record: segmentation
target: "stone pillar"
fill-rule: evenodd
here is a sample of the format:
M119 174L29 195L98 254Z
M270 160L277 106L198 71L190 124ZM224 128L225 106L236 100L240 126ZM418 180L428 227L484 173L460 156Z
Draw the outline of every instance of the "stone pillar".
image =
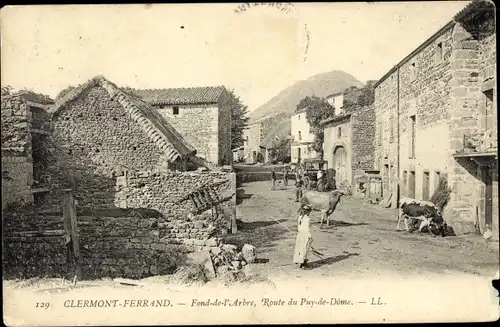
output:
M481 93L479 83L478 42L459 22L453 27L451 60L452 78L450 82L451 111L450 132L450 150L448 162L448 181L452 191L449 202L444 211L445 217L457 234L473 232L476 218L476 206L480 205L479 200L477 168L475 162L467 158L458 160L453 158L453 154L463 149L463 141L464 135L470 135L479 125L479 102Z

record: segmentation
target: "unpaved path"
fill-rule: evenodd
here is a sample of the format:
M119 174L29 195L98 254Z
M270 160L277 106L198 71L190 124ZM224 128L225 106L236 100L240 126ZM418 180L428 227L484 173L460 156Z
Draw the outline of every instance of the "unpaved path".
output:
M407 234L396 231L397 215L395 210L367 204L363 200L351 198L343 198L332 216L334 222L327 228L319 229L319 213L312 213L313 247L324 255L322 259L310 254L311 270L301 270L292 264L297 218L298 203L294 202L294 187L290 186L270 192L270 182L245 183L240 191L240 196L238 208L239 229L237 234L227 237L225 241L240 245L247 243L257 246L259 262L251 266L251 272L271 277L336 276L372 276L394 274L401 276L429 274L468 274L492 276L497 272L499 263L498 242L487 244L480 236L470 235L456 237L434 238L429 235Z

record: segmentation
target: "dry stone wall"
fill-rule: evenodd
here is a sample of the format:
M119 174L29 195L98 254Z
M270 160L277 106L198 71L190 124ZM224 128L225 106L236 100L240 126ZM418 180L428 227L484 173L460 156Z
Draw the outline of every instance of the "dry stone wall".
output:
M179 265L183 263L184 255L191 250L180 244L174 244L160 232L161 227L160 215L152 210L97 210L80 208L78 220L81 265L84 278L119 277L135 278L170 273ZM64 229L62 217L58 215L35 215L31 214L19 215L14 214L7 217L4 232L4 256L3 261L6 278L25 278L38 276L61 277L71 271L66 258L66 247L62 230ZM42 235L42 231L53 231L52 235Z
M372 170L374 165L375 141L375 111L373 106L369 106L353 113L351 117L352 133L352 139L351 144L353 157L351 162L353 171L358 170Z
M19 202L32 202L31 187L33 180L32 146L31 137L32 119L31 112L29 107L21 96L2 96L1 103L1 121L2 187L2 209L10 203Z

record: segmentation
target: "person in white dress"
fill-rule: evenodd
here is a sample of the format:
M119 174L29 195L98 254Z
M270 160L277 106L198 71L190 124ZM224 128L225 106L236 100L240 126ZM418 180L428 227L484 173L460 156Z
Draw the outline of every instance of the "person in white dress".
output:
M299 208L298 229L298 233L296 239L295 250L293 260L293 264L299 264L299 268L308 268L308 260L307 258L310 251L313 240L310 231L310 219L309 215L311 211L311 207L306 205Z

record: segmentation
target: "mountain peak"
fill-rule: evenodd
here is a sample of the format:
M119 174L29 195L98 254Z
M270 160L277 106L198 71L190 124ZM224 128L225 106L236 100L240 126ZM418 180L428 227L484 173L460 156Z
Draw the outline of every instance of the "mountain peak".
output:
M334 71L325 72L314 75L305 80L298 81L283 90L264 104L250 113L250 122L252 123L263 120L281 114L293 114L299 102L305 97L310 96L324 97L332 94L341 92L351 86L363 87L365 85L351 75L341 70L332 70Z

